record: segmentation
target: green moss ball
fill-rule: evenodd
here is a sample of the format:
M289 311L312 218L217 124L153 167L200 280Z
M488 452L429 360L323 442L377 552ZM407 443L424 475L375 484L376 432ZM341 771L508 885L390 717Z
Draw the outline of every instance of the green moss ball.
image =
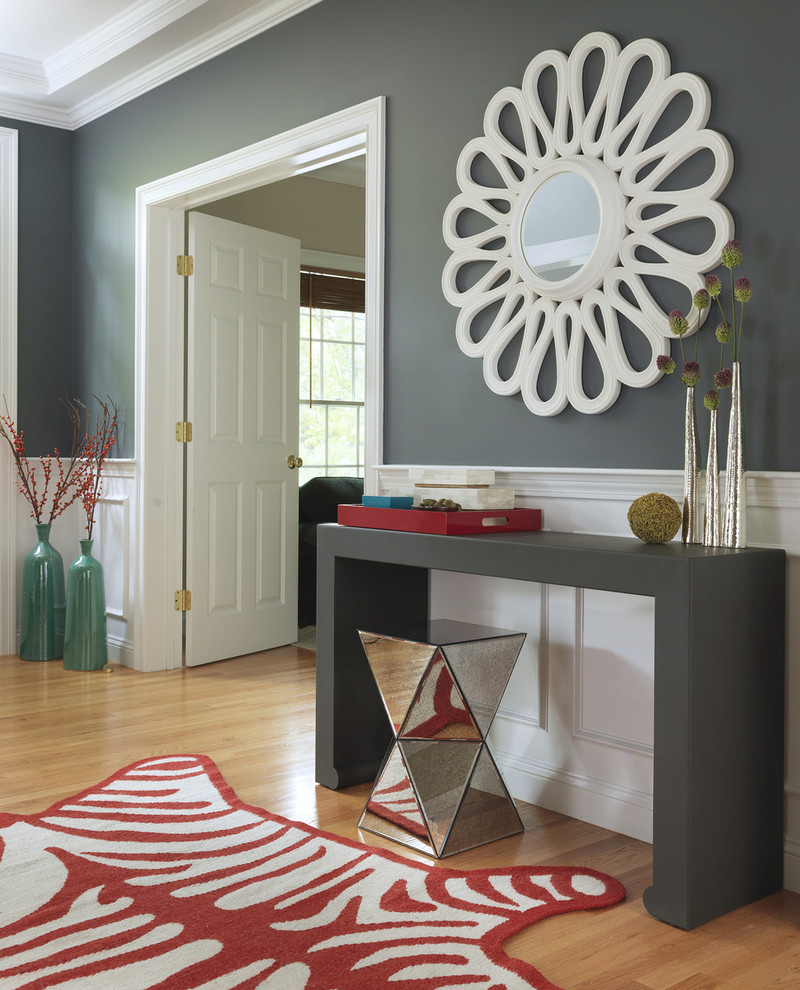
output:
M663 493L651 492L635 500L629 508L627 516L632 532L645 543L664 543L670 541L676 534L682 525L682 512L675 500Z

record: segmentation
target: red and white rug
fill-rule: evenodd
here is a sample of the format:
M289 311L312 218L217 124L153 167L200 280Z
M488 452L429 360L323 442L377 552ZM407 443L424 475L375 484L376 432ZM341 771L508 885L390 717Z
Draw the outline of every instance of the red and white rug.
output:
M517 868L465 871L418 863L278 817L239 801L210 759L199 755L145 759L37 816L0 815L0 990L143 990L156 987L165 990L457 990L553 990L553 985L532 967L506 956L501 945L508 936L549 915L618 903L626 894L619 881L585 868Z

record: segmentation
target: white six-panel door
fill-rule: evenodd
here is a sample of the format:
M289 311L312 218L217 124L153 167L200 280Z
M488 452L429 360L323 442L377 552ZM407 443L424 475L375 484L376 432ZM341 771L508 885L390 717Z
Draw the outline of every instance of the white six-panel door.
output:
M288 458L297 453L298 423L299 284L300 241L198 213L189 214L189 249L194 258L194 275L189 279L187 365L189 418L193 424L193 440L188 446L187 501L187 586L192 594L192 608L187 614L186 663L192 666L294 642L297 634L297 472L287 465Z

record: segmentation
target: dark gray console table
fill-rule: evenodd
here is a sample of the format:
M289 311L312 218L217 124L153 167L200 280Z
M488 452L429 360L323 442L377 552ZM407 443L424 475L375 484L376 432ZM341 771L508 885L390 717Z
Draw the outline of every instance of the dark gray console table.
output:
M785 553L776 549L715 549L677 544L646 545L632 539L540 532L456 537L362 529L328 524L318 529L318 587L316 780L334 789L373 779L392 734L356 630L391 628L399 621L427 620L429 569L437 569L644 595L655 599L655 697L653 825L653 885L646 890L643 903L654 917L688 930L782 887L784 688Z

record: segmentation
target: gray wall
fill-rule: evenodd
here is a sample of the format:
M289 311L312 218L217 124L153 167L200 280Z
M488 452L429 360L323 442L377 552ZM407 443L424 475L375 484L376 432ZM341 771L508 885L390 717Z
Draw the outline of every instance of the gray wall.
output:
M71 436L65 411L59 400L74 395L71 371L72 347L72 156L73 136L70 132L0 117L0 125L18 130L19 177L18 296L18 423L24 431L27 450L31 456L48 452L57 444L62 451L68 451Z
M198 212L257 227L300 240L302 249L343 255L363 259L365 252L365 192L363 187L318 179L311 173L276 182L199 207Z
M735 172L722 198L733 214L757 294L750 305L744 370L749 469L800 470L800 445L795 428L799 351L793 278L799 144L795 105L800 73L796 47L800 19L797 4L762 3L755 14L750 0L673 0L668 4L644 4L637 0L578 0L557 4L521 0L326 0L274 29L78 130L74 136L76 313L74 349L75 387L116 397L123 417L123 453L133 453L134 191L137 186L381 94L387 96L386 461L594 467L679 468L682 463L682 386L672 377L647 390L624 390L611 411L595 417L568 410L549 420L532 416L519 399L492 395L482 381L480 362L460 354L453 336L456 311L443 300L439 277L448 252L441 235L441 214L456 192L455 161L465 142L480 134L486 103L501 86L519 85L528 62L542 49L570 50L584 34L601 28L624 43L650 36L667 45L674 70L698 73L709 83L713 102L710 126L726 135L735 151ZM35 371L26 363L23 388Z

